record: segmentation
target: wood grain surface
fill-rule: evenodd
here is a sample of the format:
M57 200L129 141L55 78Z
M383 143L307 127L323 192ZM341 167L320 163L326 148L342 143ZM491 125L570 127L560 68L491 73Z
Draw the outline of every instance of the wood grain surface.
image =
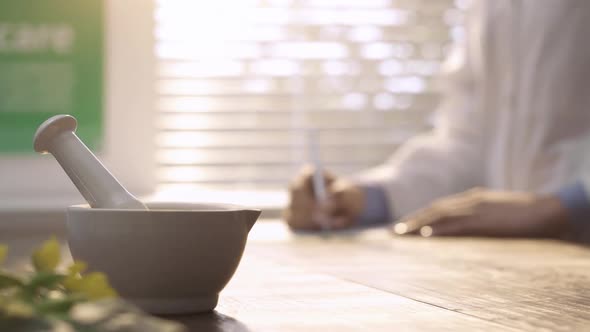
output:
M359 232L344 232L327 236L315 234L293 235L279 222L258 222L252 232L244 257L235 276L223 292L217 310L208 314L166 317L184 322L191 331L419 331L590 331L590 250L584 247L556 241L541 240L457 239L426 239L415 237L392 237L388 231L381 229ZM12 237L0 236L0 242L7 242L23 255L11 255L8 263L17 268L26 263L25 254L42 238L29 236Z

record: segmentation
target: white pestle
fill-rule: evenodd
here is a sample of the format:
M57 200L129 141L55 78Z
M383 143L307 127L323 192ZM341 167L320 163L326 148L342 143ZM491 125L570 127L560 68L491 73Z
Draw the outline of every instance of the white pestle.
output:
M51 153L59 163L77 188L92 208L106 208L147 210L146 206L126 190L76 135L77 122L75 118L69 115L58 115L50 118L40 125L34 136L34 150L41 153Z

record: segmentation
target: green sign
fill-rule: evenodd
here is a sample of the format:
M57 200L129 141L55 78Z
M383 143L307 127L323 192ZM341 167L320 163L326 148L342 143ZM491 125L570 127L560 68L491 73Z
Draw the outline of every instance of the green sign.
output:
M78 118L79 124L77 133L92 149L100 148L102 129L103 91L103 57L104 9L103 0L0 0L0 153L9 153L32 152L32 138L37 127L45 120L54 114L71 114Z

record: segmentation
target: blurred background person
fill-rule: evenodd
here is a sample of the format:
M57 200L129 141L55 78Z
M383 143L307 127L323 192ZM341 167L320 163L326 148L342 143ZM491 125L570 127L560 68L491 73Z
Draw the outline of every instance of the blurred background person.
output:
M582 234L590 220L590 207L587 196L590 184L590 167L585 161L590 149L590 95L586 90L590 83L590 48L585 40L590 33L590 2L583 0L502 0L498 1L474 1L467 23L467 38L450 55L443 69L446 89L433 131L409 140L383 165L352 178L339 178L326 171L325 176L329 198L325 204L318 204L314 197L312 178L313 168L307 168L293 182L290 189L290 203L283 216L292 229L318 229L325 216L330 228L338 229L362 225L376 225L399 219L394 228L397 234L420 233L425 236L454 235L541 237L559 237L565 234Z

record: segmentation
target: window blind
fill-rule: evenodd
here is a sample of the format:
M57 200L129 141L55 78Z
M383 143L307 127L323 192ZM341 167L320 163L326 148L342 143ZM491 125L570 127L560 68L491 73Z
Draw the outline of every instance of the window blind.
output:
M155 49L157 60L157 176L161 189L200 187L226 189L267 189L284 188L296 172L307 160L309 146L307 135L311 127L316 131L323 165L337 174L349 174L382 162L406 139L428 128L428 116L437 105L439 97L434 79L451 40L461 37L463 13L468 1L428 0L158 0L155 11Z

